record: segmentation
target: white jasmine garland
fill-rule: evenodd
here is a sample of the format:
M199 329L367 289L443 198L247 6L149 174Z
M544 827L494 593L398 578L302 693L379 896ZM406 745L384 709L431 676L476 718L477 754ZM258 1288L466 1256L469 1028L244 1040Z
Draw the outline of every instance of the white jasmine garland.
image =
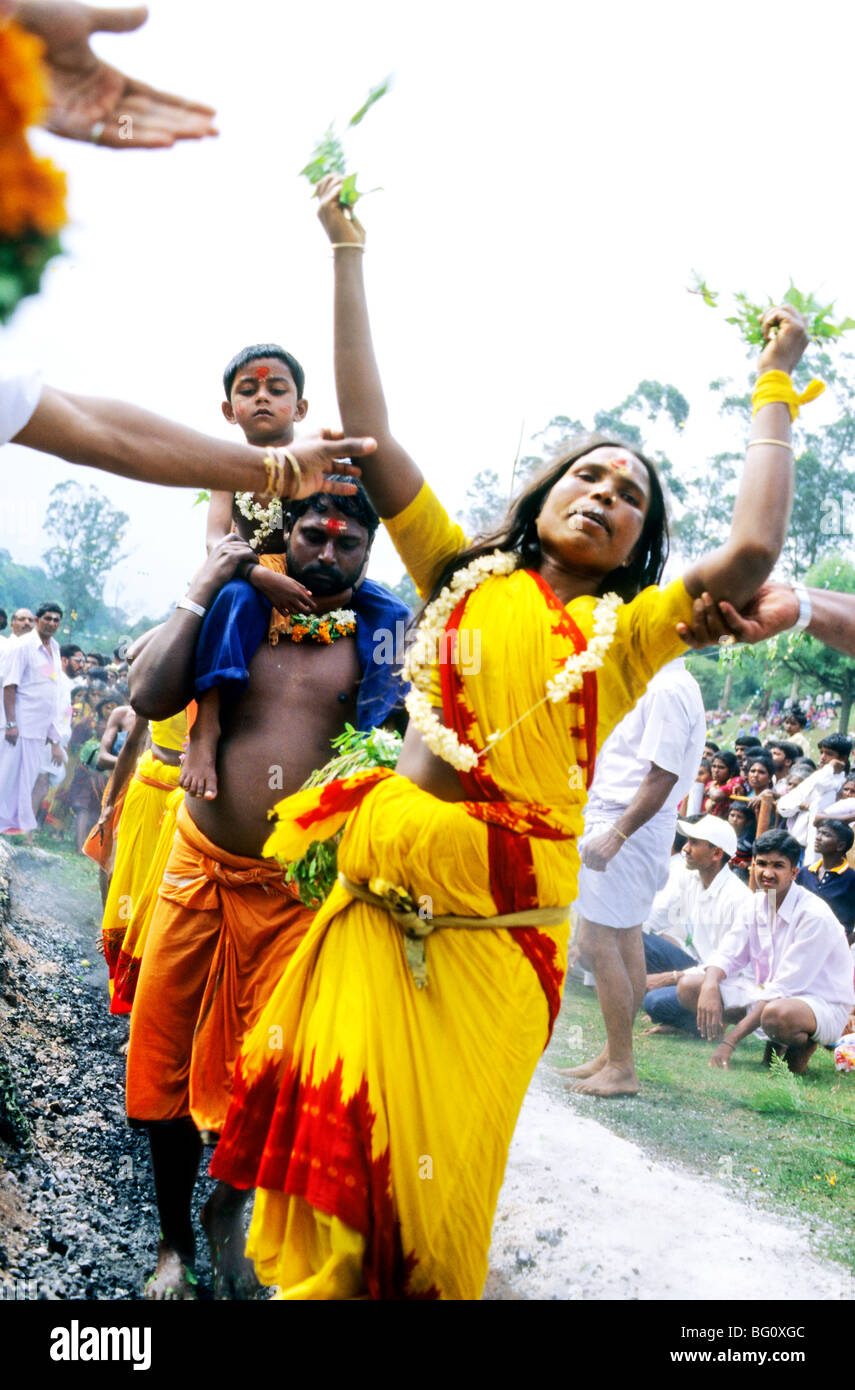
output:
M252 492L237 492L235 496L235 503L240 514L248 520L257 523L254 533L248 542L253 549L258 549L274 530L283 530L283 513L282 502L279 497L273 497L268 504L257 503Z
M472 771L483 754L461 743L454 732L442 723L430 701L430 669L440 651L449 618L463 596L478 587L490 576L511 574L518 566L518 556L513 552L496 551L475 560L454 574L451 581L425 610L415 639L404 658L403 673L412 686L404 702L410 718L432 752L460 771ZM593 634L584 651L571 655L556 676L548 681L544 697L517 719L511 729L547 700L558 703L582 686L584 674L599 669L613 639L617 624L617 611L623 600L611 592L597 601L593 613ZM509 729L493 732L488 738L486 752L508 733Z

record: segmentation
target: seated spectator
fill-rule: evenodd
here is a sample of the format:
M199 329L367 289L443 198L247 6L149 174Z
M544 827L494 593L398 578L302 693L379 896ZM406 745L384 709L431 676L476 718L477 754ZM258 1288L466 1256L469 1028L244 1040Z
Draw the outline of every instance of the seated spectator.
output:
M736 852L730 857L729 868L746 885L749 881L754 841L756 834L756 818L747 805L733 802L728 815L728 821L735 831L737 838Z
M677 983L679 1005L695 1015L700 1035L710 1040L721 1038L724 1021L738 1020L713 1053L710 1066L727 1068L738 1045L747 1034L761 1027L769 1039L765 1060L770 1062L773 1046L784 1053L789 1070L801 1075L818 1044L832 1046L842 1034L855 999L852 961L841 925L826 902L795 882L800 854L799 843L781 829L757 837L754 848L755 892L746 903L718 947L703 960L703 975L683 974ZM739 982L740 1000L736 1003L729 991ZM775 909L770 922L770 900L774 894ZM754 978L745 978L746 968Z
M781 816L788 817L799 811L807 817L792 824L791 833L805 848L805 857L809 862L816 857L814 839L816 827L814 818L818 812L824 811L836 800L849 771L848 761L852 742L846 735L833 733L824 737L819 744L819 768L808 776L797 788L779 798L778 811Z
M810 755L810 747L804 731L807 723L807 718L803 710L797 706L793 706L784 713L783 726L786 737L789 742L798 746L805 755Z
M815 845L820 857L816 862L801 868L795 882L815 893L825 901L843 926L849 943L855 938L855 871L849 866L846 855L852 847L855 836L851 827L839 820L825 817L816 828Z
M687 837L683 850L684 869L669 876L669 881L656 898L644 928L643 939L648 990L642 1005L655 1025L651 1032L685 1031L698 1036L694 1015L681 1007L677 997L677 983L685 974L699 973L699 964L713 951L732 925L738 910L752 899L749 889L726 868L730 858L737 850L737 837L732 827L719 817L708 815L678 822L678 830ZM729 996L738 1000L740 996L731 990Z
M680 812L684 817L691 817L700 814L704 797L704 791L706 784L711 779L711 762L706 758L702 758L698 773L684 800Z
M722 750L714 755L711 766L711 779L706 785L702 808L703 812L726 819L730 805L731 794L738 794L741 786L737 760L735 754L728 750Z
M772 821L775 822L775 798L772 786L774 779L774 767L771 755L762 751L754 755L749 764L746 776L746 789L748 797L748 809L752 811L755 817L759 818L764 804L771 808Z
M773 789L777 797L787 790L786 780L793 766L798 760L801 755L802 751L797 745L785 740L768 740L764 749L770 753L774 767L774 778Z
M823 812L817 812L813 818L817 826L830 819L836 819L848 825L855 820L855 777L849 776L842 786L840 800L833 803Z

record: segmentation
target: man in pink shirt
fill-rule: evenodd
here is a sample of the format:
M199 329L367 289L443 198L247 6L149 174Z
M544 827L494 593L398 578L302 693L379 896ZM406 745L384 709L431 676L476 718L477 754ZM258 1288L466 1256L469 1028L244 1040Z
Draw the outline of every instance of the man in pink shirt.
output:
M842 1035L855 998L852 961L842 925L824 901L794 882L802 847L782 829L761 834L755 842L753 859L757 892L740 912L717 949L705 959L703 979L683 976L678 984L678 1000L685 1007L696 1011L699 1034L709 1039L721 1038L724 1021L739 1020L717 1047L709 1065L726 1068L742 1038L761 1026L772 1045L782 1048L790 1071L802 1074L818 1044L831 1045ZM747 967L754 973L755 999L744 1007L723 1010L721 984Z

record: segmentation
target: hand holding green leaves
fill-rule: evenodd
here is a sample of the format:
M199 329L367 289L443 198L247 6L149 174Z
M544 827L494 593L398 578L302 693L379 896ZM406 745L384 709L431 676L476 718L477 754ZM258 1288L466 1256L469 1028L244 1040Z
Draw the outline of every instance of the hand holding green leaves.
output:
M746 293L738 292L733 295L735 305L734 312L726 317L726 321L737 327L746 345L750 347L761 346L764 342L763 320L770 307L777 303L790 305L805 319L809 338L820 344L839 338L843 333L855 328L855 319L848 317L836 323L832 317L834 303L823 304L813 294L800 291L791 280L786 293L778 300L769 299L765 304L752 302ZM694 282L689 288L689 292L700 296L709 307L717 308L720 292L712 290L698 273L694 271Z
M361 195L356 186L357 173L348 173L344 147L333 122L316 145L309 162L300 172L316 188L327 175L338 175L343 177L339 200L343 207L353 207ZM349 120L348 129L360 124L371 107L390 90L391 76L373 88L360 108Z

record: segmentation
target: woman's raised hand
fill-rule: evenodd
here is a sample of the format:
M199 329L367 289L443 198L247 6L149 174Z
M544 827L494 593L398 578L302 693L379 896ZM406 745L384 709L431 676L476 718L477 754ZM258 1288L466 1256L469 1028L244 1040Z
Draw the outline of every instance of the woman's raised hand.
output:
M790 373L800 360L809 342L806 321L789 303L769 308L763 316L761 324L765 340L765 345L760 356L758 367L760 373L775 370Z
M318 184L316 194L319 200L318 216L332 244L344 243L365 246L365 231L351 209L342 205L340 199L343 180L339 174L325 176Z

